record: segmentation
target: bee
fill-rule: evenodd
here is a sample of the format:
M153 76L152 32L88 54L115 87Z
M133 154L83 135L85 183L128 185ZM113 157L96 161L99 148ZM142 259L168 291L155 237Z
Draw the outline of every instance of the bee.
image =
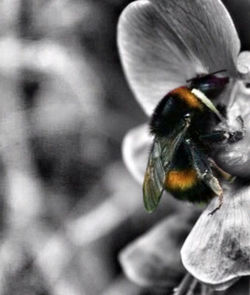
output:
M154 211L158 205L162 195L165 190L172 194L176 199L194 202L208 202L212 197L217 196L219 200L219 205L211 213L215 213L221 206L223 202L223 191L219 181L214 173L213 169L219 171L222 176L228 180L232 180L232 176L218 167L214 161L209 156L209 145L206 144L207 141L214 142L222 140L235 141L239 140L244 136L239 131L237 137L235 133L228 130L217 130L213 129L219 121L225 122L226 119L215 105L211 99L215 99L225 88L229 81L229 77L223 77L215 75L226 70L223 70L212 73L198 76L192 79L188 80L186 86L182 86L171 91L162 99L155 109L151 119L150 126L151 133L155 135L149 156L143 184L143 195L145 208L149 212Z

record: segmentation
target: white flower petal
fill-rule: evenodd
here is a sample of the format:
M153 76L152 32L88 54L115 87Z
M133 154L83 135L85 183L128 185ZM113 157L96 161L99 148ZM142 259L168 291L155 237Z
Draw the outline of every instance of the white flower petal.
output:
M238 70L249 83L250 79L250 51L244 51L239 54L237 62L237 66Z
M149 133L149 129L147 125L143 124L129 131L126 135L123 141L122 148L122 152L124 161L127 167L130 172L141 185L143 181L149 154L151 143L152 145L153 137Z
M239 51L240 43L235 28L227 11L219 0L168 0L156 0L151 2L147 0L132 2L123 12L120 19L118 29L118 41L122 62L129 82L139 102L147 114L151 114L153 110L159 101L169 90L186 83L186 79L194 77L198 73L227 69L232 75L234 72L236 57Z
M234 131L238 131L242 129L241 122L240 124L239 115L243 119L244 125L244 129L245 133L243 139L240 140L234 143L230 143L222 146L221 149L218 145L219 150L214 150L214 158L221 168L233 175L250 179L250 127L249 123L250 117L249 101L250 97L250 89L245 87L244 82L238 82L235 86L233 92L232 100L229 104L227 111L227 120L230 130Z
M216 70L226 69L229 73L234 74L236 69L235 64L240 48L240 42L235 27L229 14L225 7L220 0L191 0L187 1L177 0L173 1L159 0L154 0L154 2L157 7L158 12L163 16L167 24L174 29L176 33L183 41L185 47L190 49L192 52L210 72Z
M220 290L228 288L231 285L241 276L250 276L250 230L249 226L250 222L250 187L246 186L240 189L231 185L224 189L224 203L220 209L213 215L208 215L218 204L218 198L214 199L203 213L191 231L184 244L181 251L182 261L185 267L191 274L204 283L212 285L215 289Z

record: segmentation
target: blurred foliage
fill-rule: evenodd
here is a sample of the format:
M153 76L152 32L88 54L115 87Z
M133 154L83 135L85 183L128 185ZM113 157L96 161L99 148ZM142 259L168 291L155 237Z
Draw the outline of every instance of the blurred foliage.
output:
M140 225L136 218L142 219L145 214L140 207L140 190L123 166L120 149L122 138L128 129L146 119L136 104L124 78L119 61L116 43L116 26L119 14L129 1L48 0L36 1L29 0L13 1L5 0L0 2L0 45L1 59L0 70L1 104L0 141L1 201L0 294L97 294L109 287L114 290L120 277L120 267L117 261L117 254L124 245L151 226L153 221L146 217L146 222ZM142 294L141 287L130 287L138 294Z

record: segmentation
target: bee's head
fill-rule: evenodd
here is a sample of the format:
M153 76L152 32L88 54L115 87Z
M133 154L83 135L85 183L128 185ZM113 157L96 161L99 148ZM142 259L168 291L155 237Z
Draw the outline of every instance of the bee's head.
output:
M201 91L207 96L213 98L220 94L223 90L228 82L229 82L229 78L224 76L224 77L216 75L217 74L223 72L225 72L225 70L221 70L213 73L196 77L187 81L189 84L188 88L189 87L192 91L192 89L197 89Z

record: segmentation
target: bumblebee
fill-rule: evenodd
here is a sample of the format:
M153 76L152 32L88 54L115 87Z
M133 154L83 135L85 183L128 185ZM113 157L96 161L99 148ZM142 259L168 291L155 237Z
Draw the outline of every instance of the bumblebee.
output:
M232 176L219 168L216 164L209 156L209 146L206 142L220 141L226 139L234 141L239 140L243 137L243 133L239 132L237 137L235 133L225 130L217 130L213 129L218 123L218 121L225 121L225 118L212 101L223 91L229 81L229 77L219 77L217 74L226 70L196 77L187 81L187 85L175 89L168 93L160 102L153 113L150 124L150 128L151 132L154 136L152 147L150 152L143 185L143 195L145 208L149 212L154 211L158 205L164 190L168 191L176 198L180 200L185 200L193 202L208 202L213 196L218 196L220 205L211 212L211 214L215 213L221 206L223 202L223 191L218 179L213 170L219 171L226 179L231 180Z

